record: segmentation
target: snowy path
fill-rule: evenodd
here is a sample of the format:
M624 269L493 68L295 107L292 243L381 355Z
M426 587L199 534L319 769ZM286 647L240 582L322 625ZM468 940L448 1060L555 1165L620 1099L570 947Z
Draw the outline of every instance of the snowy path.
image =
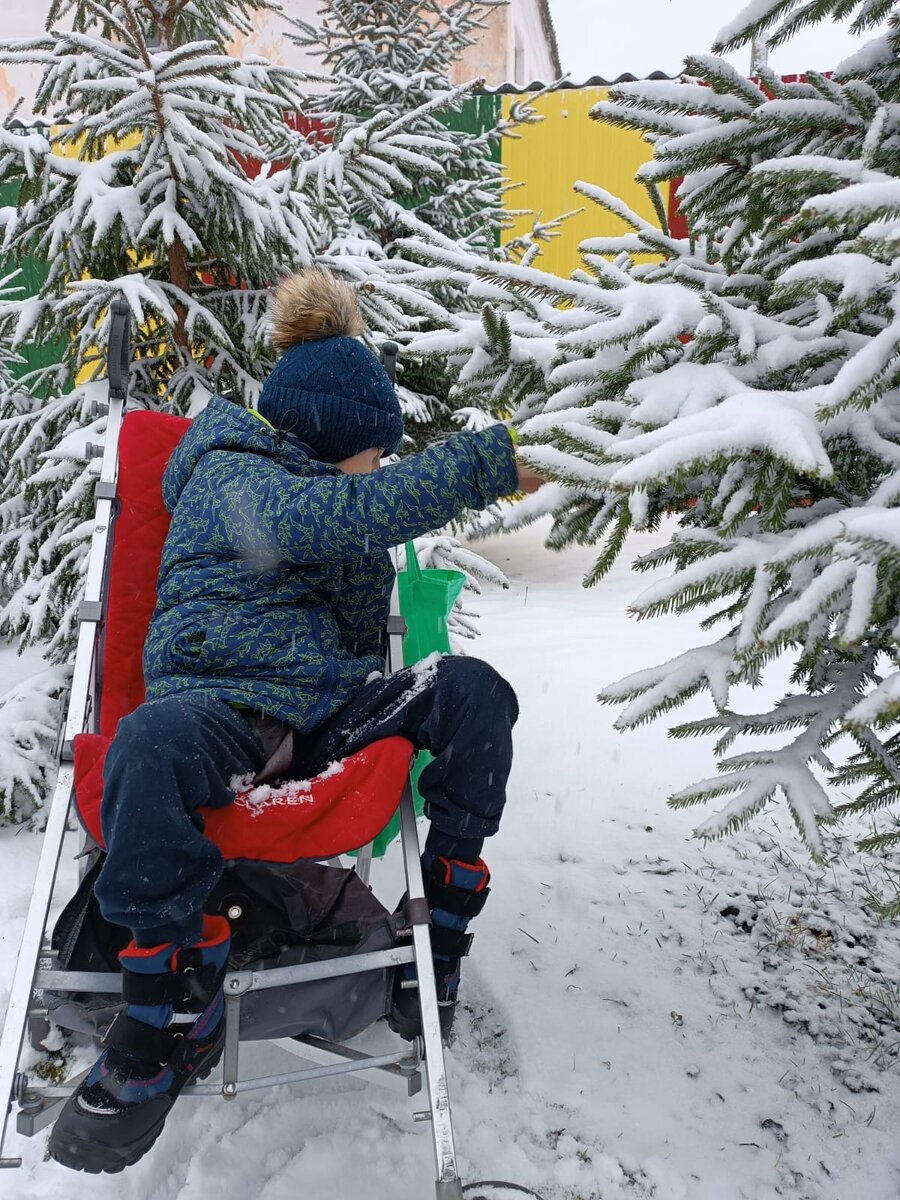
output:
M821 1003L806 982L853 952L862 967L878 958L885 973L897 970L893 935L864 926L855 909L836 918L847 937L838 954L807 964L801 957L809 937L801 891L820 908L815 940L834 948L827 898L844 879L832 871L833 882L758 853L767 830L707 849L689 839L696 815L669 812L664 795L712 769L705 745L669 742L661 726L620 737L611 727L614 714L593 700L599 685L685 648L691 636L675 619L639 625L622 615L641 583L623 565L599 590L584 592L578 584L589 555L552 556L542 551L535 530L491 543L489 553L511 576L513 588L478 600L484 633L475 648L513 681L522 705L508 815L489 857L495 887L463 979L467 1004L450 1058L454 1118L462 1170L467 1178L508 1178L536 1188L550 1200L811 1200L890 1200L898 1194L900 1086L896 1072L877 1072L850 1044L844 1000L823 988ZM231 1102L183 1100L153 1153L123 1175L95 1180L42 1161L43 1139L12 1139L8 1151L24 1154L25 1169L0 1175L0 1198L47 1200L274 1200L319 1199L426 1200L433 1196L430 1134L410 1117L418 1102L355 1082L322 1084L314 1096L257 1094ZM8 980L38 846L35 836L3 829L0 838L5 900L0 928L0 984ZM398 863L393 856L376 870L375 883L396 881ZM814 1009L834 1036L815 1039L806 1031ZM774 914L785 922L781 939L759 935ZM752 1003L747 988L768 979L770 995ZM376 1028L363 1041L381 1045L390 1035Z

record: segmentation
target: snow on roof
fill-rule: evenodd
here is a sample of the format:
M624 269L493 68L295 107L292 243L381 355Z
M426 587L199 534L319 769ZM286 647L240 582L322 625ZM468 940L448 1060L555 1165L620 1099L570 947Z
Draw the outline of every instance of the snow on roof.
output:
M599 75L593 76L581 82L575 82L567 78L549 83L536 80L526 83L507 81L495 86L486 86L480 90L485 94L517 94L547 90L559 90L563 89L574 90L601 87L606 87L625 82L635 82L641 80L656 80L677 81L683 77L679 75L670 75L660 70L644 75L637 75L626 72L615 78L607 78Z

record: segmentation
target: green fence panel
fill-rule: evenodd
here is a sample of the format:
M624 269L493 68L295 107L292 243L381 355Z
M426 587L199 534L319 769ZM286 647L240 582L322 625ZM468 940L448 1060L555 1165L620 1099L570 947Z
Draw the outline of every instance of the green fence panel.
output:
M468 95L459 109L438 114L441 121L450 130L479 135L495 127L501 115L501 98L498 94ZM499 140L494 146L492 156L495 162L500 163L502 158Z
M48 274L47 264L33 256L17 257L7 256L0 259L0 277L19 271L12 286L21 289L16 298L32 297L38 294ZM67 349L65 339L57 339L42 346L27 346L16 351L25 362L12 366L12 374L16 379L35 369L55 366L64 360ZM18 202L19 185L13 181L0 186L0 207L15 207Z

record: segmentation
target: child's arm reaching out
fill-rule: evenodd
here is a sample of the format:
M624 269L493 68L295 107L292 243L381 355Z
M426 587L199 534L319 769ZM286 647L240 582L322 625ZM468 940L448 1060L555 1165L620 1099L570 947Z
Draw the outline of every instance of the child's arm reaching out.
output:
M517 468L510 435L504 426L498 425L478 432L455 434L446 442L369 474L296 478L285 487L283 474L260 473L258 477L229 473L223 482L220 494L228 526L228 509L244 523L252 512L253 536L275 549L283 562L306 563L374 554L443 526L467 508L481 510L499 498L519 490L521 468Z

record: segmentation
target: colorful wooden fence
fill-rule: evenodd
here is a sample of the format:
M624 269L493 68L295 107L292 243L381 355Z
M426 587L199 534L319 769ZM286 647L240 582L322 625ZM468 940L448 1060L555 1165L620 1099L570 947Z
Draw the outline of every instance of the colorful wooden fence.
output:
M639 134L590 120L590 110L608 94L604 87L564 88L539 97L532 103L543 120L519 128L516 136L504 138L496 152L509 185L504 202L509 211L524 210L548 220L576 210L581 210L563 222L558 236L547 244L533 265L566 277L580 265L578 246L586 237L611 236L627 231L623 221L576 193L572 186L578 180L596 184L622 199L636 212L651 221L657 220L645 189L634 180L637 168L651 156L651 149ZM500 117L509 118L512 105L528 97L496 93L468 97L461 111L446 116L449 127L481 133L494 126ZM7 273L16 266L22 271L18 283L28 295L36 293L46 275L46 265L29 258L16 262L0 261L0 271ZM30 350L25 355L29 367L60 361L60 347L49 346ZM534 217L526 215L512 219L511 235L528 230ZM15 203L15 188L0 188L0 206ZM670 199L670 212L674 212L674 202Z

